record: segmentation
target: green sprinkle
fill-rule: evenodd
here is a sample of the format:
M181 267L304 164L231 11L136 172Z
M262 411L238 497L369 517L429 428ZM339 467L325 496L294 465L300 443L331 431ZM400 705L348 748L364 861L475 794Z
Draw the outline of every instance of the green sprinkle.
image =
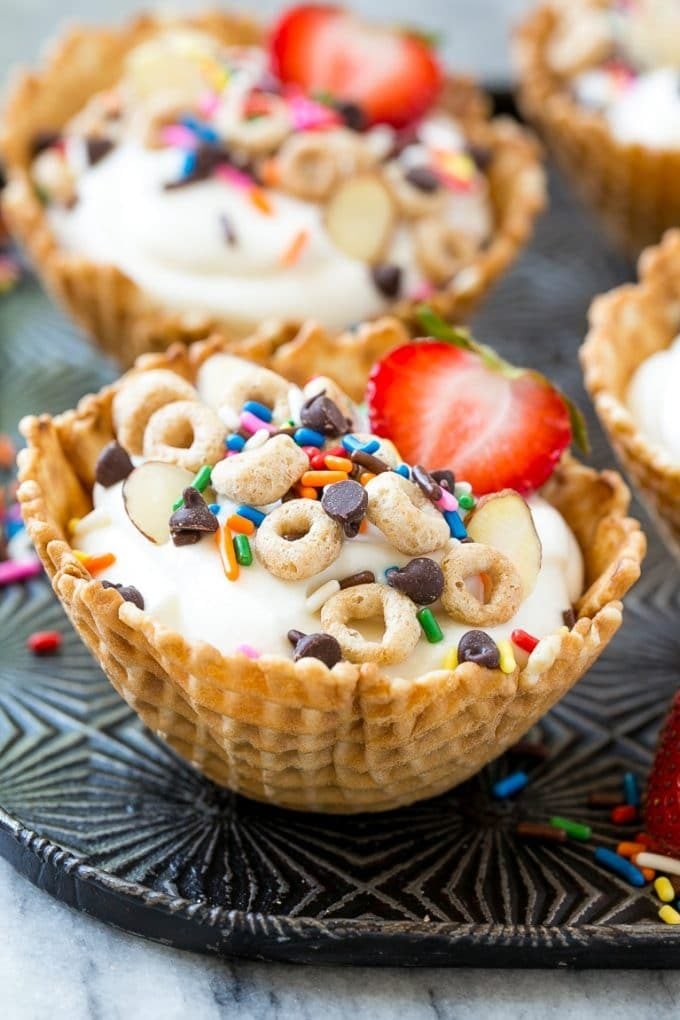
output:
M592 831L589 825L572 821L559 816L552 816L549 821L551 826L562 829L566 832L569 837L582 841L588 841L591 837Z
M212 469L211 465L203 465L198 472L190 485L198 491L203 492L210 482ZM175 502L172 507L173 511L178 510L183 504L183 498L181 495Z
M472 509L475 505L475 500L473 496L466 493L462 493L458 498L458 502L461 507L466 510Z
M237 561L241 566L250 566L253 561L253 556L248 537L243 534L236 534L233 538L233 544Z
M427 608L423 608L417 612L417 617L424 633L429 643L437 643L443 640L443 633L436 619L431 610Z

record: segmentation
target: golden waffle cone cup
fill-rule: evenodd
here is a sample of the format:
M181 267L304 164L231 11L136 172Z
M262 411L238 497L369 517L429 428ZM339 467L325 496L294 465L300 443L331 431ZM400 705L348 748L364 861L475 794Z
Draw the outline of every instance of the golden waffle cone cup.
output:
M560 168L586 205L596 214L615 243L629 254L635 256L646 246L657 242L668 227L680 224L680 149L651 148L637 143L620 142L610 131L603 117L591 111L570 97L562 81L550 68L547 58L549 43L560 15L553 9L543 5L529 16L517 33L516 50L519 73L518 98L522 113L536 127Z
M191 342L215 332L235 342L252 331L252 326L202 313L169 311L149 298L132 280L114 266L95 262L60 247L30 179L31 141L40 131L61 129L95 92L111 87L120 78L126 53L170 22L160 17L142 16L121 29L75 28L57 43L40 72L20 74L11 89L5 110L0 146L9 176L2 207L9 228L28 253L47 289L93 341L127 368L144 351L165 350L176 341ZM496 228L490 241L448 287L435 293L430 302L440 314L452 319L467 317L499 276L509 267L531 234L535 218L545 203L544 179L537 143L508 118L487 119L487 101L468 79L451 79L444 91L441 105L465 123L471 141L492 154L488 175ZM254 21L228 13L213 12L180 21L211 33L226 43L253 43L261 40L262 30ZM399 301L391 311L415 328L415 301ZM276 324L284 337L297 323L269 323L272 334Z
M76 629L117 690L150 729L162 736L180 755L215 782L253 798L290 808L335 813L387 810L438 794L461 782L520 738L591 667L622 623L621 599L638 577L646 543L638 523L626 516L629 492L616 472L597 473L566 457L543 492L571 525L583 551L587 586L576 607L578 622L542 639L524 666L508 674L466 662L453 670L440 669L409 680L388 678L375 666L340 663L331 670L316 659L291 660L271 654L252 660L240 654L224 655L206 643L188 641L91 577L69 545L68 521L90 511L95 459L104 444L112 439L111 402L119 383L81 401L78 408L58 416L27 417L20 425L29 445L20 453L20 500L26 525L55 590ZM219 340L141 359L137 372L164 365L191 380L205 357L225 346Z
M660 246L646 250L639 260L639 284L620 287L595 299L590 310L590 328L581 351L584 378L599 417L622 464L635 484L672 549L680 556L680 464L674 463L661 448L649 442L638 428L626 404L626 393L633 375L642 362L657 351L667 348L680 331L680 230L668 231Z

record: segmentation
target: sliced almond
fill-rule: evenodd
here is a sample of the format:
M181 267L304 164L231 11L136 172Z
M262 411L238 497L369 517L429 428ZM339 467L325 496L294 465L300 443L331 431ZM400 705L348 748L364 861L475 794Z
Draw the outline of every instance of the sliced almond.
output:
M466 527L469 537L475 541L491 546L505 555L517 569L522 581L523 600L527 598L535 586L541 566L542 556L542 547L529 507L523 498L515 490L508 489L481 498L473 512L466 520Z
M194 476L188 471L173 464L159 461L148 461L132 471L123 484L123 498L126 511L132 523L147 539L156 544L162 544L170 538L169 523L173 505L186 487L190 486Z
M378 262L386 248L394 227L395 209L389 190L376 174L366 174L352 178L344 183L333 193L326 207L326 228L334 244L352 258L369 263Z

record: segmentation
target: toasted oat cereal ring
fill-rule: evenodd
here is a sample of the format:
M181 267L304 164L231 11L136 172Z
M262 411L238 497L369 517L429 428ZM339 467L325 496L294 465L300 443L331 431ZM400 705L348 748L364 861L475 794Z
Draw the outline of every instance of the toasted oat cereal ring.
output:
M112 404L113 423L119 443L132 455L140 455L143 451L145 430L151 416L164 405L178 401L198 401L198 395L194 387L174 372L164 369L157 369L131 375L122 385L115 395Z
M288 435L278 435L266 440L263 444L221 461L214 468L211 476L212 484L216 491L237 503L255 506L267 505L283 497L308 469L309 459L302 449Z
M415 256L422 271L431 281L440 284L445 283L470 261L478 249L475 241L469 236L438 218L428 217L417 221L413 227Z
M310 380L305 386L303 390L303 396L306 402L315 396L323 393L337 405L345 416L353 421L356 411L353 403L349 397L340 387L336 382L329 377L319 375Z
M393 197L400 212L409 219L436 215L440 213L447 200L446 190L442 187L429 191L424 190L409 182L405 175L404 168L395 161L386 165L384 170L385 178Z
M337 592L321 608L321 623L324 631L336 638L342 650L343 657L354 663L372 662L382 664L403 662L416 646L420 636L420 627L417 617L417 607L406 595L384 585L373 583L354 586ZM381 641L369 641L357 630L348 625L353 620L365 620L382 616L384 623L384 632Z
M508 621L517 612L522 600L522 583L519 573L511 561L498 550L490 546L473 542L454 544L440 564L444 575L444 588L441 598L442 604L447 612L453 619L479 627L491 626ZM466 579L482 574L488 579L488 591L486 601L480 601L466 585Z
M221 354L208 359L206 367L199 372L198 385L206 403L215 409L228 427L238 428L240 412L247 401L256 401L271 409L274 421L285 421L289 416L289 393L292 385L281 376L274 372L231 355Z
M339 178L339 168L337 159L327 141L327 132L301 132L290 137L284 142L277 157L279 185L282 190L301 198L312 200L321 200L328 196Z
M396 549L405 554L413 556L426 554L447 545L450 535L448 524L442 515L424 495L418 486L395 472L382 472L366 484L368 499L367 517L385 536Z
M255 550L262 563L274 576L287 580L298 580L310 577L324 570L339 557L342 547L342 528L326 514L319 503L308 499L297 499L286 502L267 515L258 530L255 542Z
M226 127L225 136L230 146L249 155L262 156L273 153L284 141L293 129L286 101L274 96L268 96L269 109L263 115L231 123Z
M144 433L143 450L145 458L173 463L195 473L205 464L215 464L224 456L224 441L227 429L214 411L197 401L178 401L166 405L154 412L148 422Z

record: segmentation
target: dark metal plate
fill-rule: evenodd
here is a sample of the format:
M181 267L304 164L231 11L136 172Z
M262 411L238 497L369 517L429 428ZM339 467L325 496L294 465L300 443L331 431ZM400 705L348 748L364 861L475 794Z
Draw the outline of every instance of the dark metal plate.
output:
M109 685L71 629L47 585L41 581L3 591L0 597L0 852L36 884L75 907L129 931L181 947L208 952L300 961L511 966L676 966L680 960L680 937L656 920L656 906L648 890L637 891L594 865L591 844L540 846L519 842L513 833L517 819L542 820L555 813L591 822L597 843L613 847L623 832L607 823L607 813L587 808L588 790L618 784L624 768L645 775L659 721L676 686L680 651L678 577L654 536L644 577L630 600L624 629L597 668L541 723L540 734L553 751L546 762L504 758L450 795L387 815L344 819L298 815L257 805L214 788L145 731ZM585 404L576 357L590 296L630 277L631 268L612 254L558 185L553 185L552 210L541 222L534 245L477 318L477 334L515 360L531 362L557 377L566 390ZM0 429L13 429L19 416L30 410L60 410L113 377L116 371L77 337L30 280L0 304ZM531 769L531 783L513 803L497 803L489 793L492 780L518 765ZM58 627L67 635L61 654L38 660L25 650L25 638L35 629ZM596 464L611 463L612 457L591 416Z

